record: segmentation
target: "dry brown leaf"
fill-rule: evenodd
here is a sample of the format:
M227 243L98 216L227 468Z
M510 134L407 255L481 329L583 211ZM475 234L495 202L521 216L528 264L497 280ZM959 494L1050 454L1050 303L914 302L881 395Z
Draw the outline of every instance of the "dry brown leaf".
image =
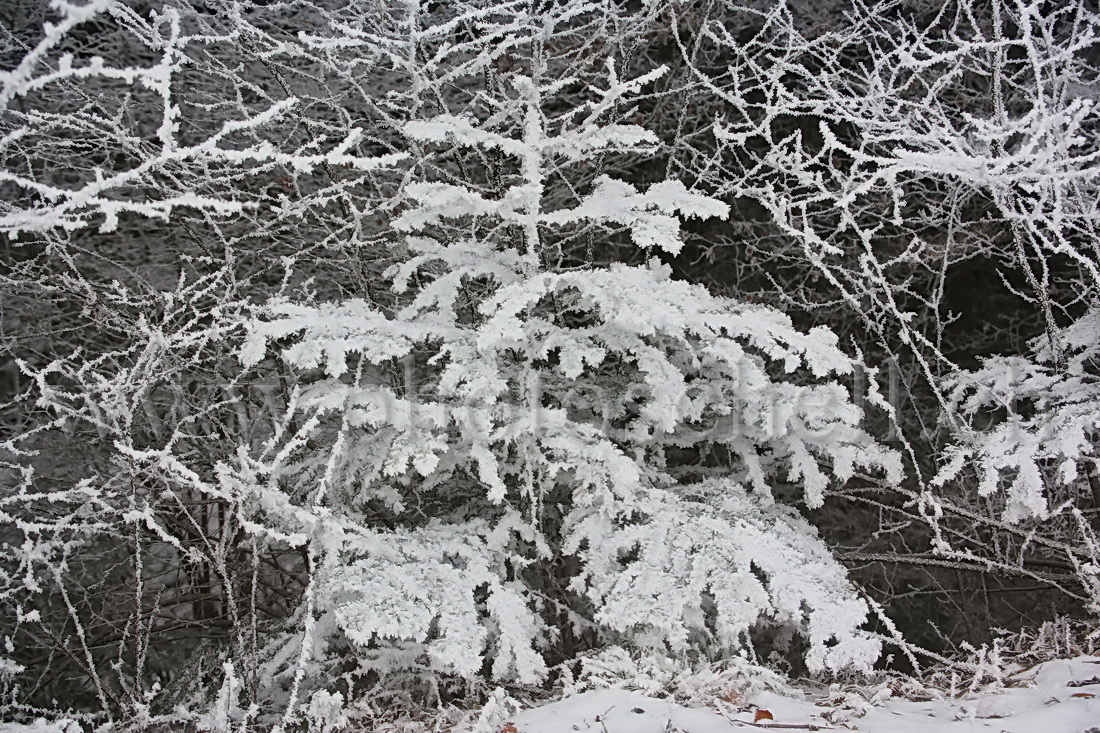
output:
M731 688L719 697L720 699L728 703L735 705L740 704L744 699L740 691L735 688Z

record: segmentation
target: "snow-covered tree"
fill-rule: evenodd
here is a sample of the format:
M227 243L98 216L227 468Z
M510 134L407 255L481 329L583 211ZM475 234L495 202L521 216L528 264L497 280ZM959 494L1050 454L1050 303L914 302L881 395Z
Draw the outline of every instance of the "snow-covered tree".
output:
M1100 388L1097 359L1100 340L1100 312L1092 310L1066 328L1055 331L1053 339L1037 338L1031 355L988 358L979 369L962 371L951 379L951 404L955 412L966 419L946 452L944 465L932 482L939 487L971 470L977 480L977 491L997 508L1000 520L1027 533L1050 554L1066 558L1080 583L1083 597L1092 613L1100 612L1100 532L1082 508L1100 501L1100 486L1096 475L1100 434ZM935 538L952 556L968 557L966 551L954 548L942 534Z
M510 75L511 94L487 120L446 115L405 124L405 133L418 143L469 146L510 156L514 170L495 197L456 183L417 181L406 186L408 205L392 226L406 235L409 258L389 272L406 305L389 315L360 300L329 303L273 301L251 325L240 359L253 366L272 354L311 378L299 384L282 430L258 452L246 451L220 470L220 492L267 512L266 523L308 549L311 571L300 657L285 673L295 694L313 655L344 640L363 673L475 676L524 683L542 682L554 662L612 644L689 659L751 653L754 629L771 625L803 636L810 670L866 669L878 656L879 642L861 628L868 612L815 532L784 500L816 508L830 480L847 481L859 467L899 479L900 459L859 429L860 413L836 378L854 368L824 327L803 334L776 310L715 297L699 286L674 280L656 255L680 250L678 216L725 217L728 207L668 179L644 189L604 176L573 206L546 211L543 205L546 178L594 152L645 152L658 140L641 127L605 119L664 71L622 81L610 65L606 85L591 90L588 105L548 116L549 100L573 81ZM556 267L559 229L580 223L605 236L619 229L654 256L646 266ZM510 116L523 136L506 137L493 129ZM397 383L380 378L403 362L408 369Z

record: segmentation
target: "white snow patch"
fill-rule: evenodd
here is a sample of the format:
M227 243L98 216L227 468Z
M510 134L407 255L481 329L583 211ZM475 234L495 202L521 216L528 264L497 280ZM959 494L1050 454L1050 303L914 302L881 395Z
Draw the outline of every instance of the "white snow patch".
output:
M814 701L812 694L800 699L765 691L752 694L739 707L720 701L714 706L690 707L619 688L584 693L559 702L523 711L510 720L518 733L557 733L572 731L596 731L600 733L727 733L732 730L825 731L857 730L872 733L943 733L987 731L994 733L1100 733L1100 656L1048 662L1012 675L1006 682L1014 686L957 697L925 701L887 699L878 704L843 708ZM773 719L753 723L758 709L768 710Z
M69 720L50 721L40 718L29 724L9 723L0 722L0 733L79 733L81 729L76 722Z

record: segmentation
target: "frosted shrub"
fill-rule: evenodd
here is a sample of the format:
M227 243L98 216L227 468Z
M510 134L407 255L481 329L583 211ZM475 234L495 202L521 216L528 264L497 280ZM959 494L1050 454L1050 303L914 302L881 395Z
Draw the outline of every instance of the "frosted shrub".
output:
M656 138L635 125L602 123L605 112L661 73L622 82L611 68L609 87L596 89L589 107L547 118L546 101L569 80L547 83L513 75L511 105L498 115L521 118L522 138L500 135L489 122L445 115L405 125L410 139L501 151L515 159L517 172L498 198L452 183L424 181L408 184L409 206L395 222L411 255L389 273L408 304L390 315L361 300L327 303L272 301L252 323L240 359L250 366L272 354L311 379L299 384L283 430L258 453L242 452L238 465L222 467L222 490L246 506L265 507L265 525L309 549L311 574L301 666L335 634L348 642L361 671L384 676L412 672L533 684L546 680L551 665L585 649L611 644L689 659L745 653L758 625L786 628L804 637L811 670L866 669L878 657L879 641L861 629L868 611L810 524L776 500L776 486L799 488L806 507L819 507L829 481L846 481L858 467L899 478L899 459L859 429L860 411L835 379L854 368L826 328L801 333L778 311L712 296L701 286L676 281L656 257L644 266L562 267L552 265L556 230L579 221L601 233L622 226L637 246L672 254L680 248L678 216L724 217L726 206L670 180L641 189L605 175L573 206L545 212L541 203L548 172L595 151L646 151Z

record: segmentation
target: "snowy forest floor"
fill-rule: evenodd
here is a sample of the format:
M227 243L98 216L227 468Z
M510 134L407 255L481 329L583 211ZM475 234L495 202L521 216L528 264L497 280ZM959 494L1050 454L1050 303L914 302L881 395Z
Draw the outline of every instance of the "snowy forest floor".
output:
M345 726L309 728L316 733L569 733L573 731L600 733L727 733L731 731L862 731L869 733L955 733L989 731L993 733L1100 733L1100 656L1081 656L1070 659L1058 659L1027 667L1016 665L997 681L979 689L939 690L899 676L874 685L819 685L803 682L743 694L734 688L710 701L682 704L626 689L608 688L568 696L558 701L515 710L510 699L492 701L480 711L451 711L451 715L441 713L429 721L349 720ZM39 720L29 724L0 723L0 733L77 733L83 729L71 720ZM213 729L199 725L201 733L216 733Z
M1100 733L1100 657L1080 657L1068 660L1057 660L1017 671L1005 680L1004 688L929 700L909 699L895 695L884 685L869 701L856 692L830 688L801 688L802 696L761 691L737 702L719 701L711 706L689 707L623 690L610 689L585 693L559 702L519 712L511 723L501 728L508 733L556 733L572 731L598 731L602 733L723 733L736 730L855 730L879 733L990 731L997 733Z

